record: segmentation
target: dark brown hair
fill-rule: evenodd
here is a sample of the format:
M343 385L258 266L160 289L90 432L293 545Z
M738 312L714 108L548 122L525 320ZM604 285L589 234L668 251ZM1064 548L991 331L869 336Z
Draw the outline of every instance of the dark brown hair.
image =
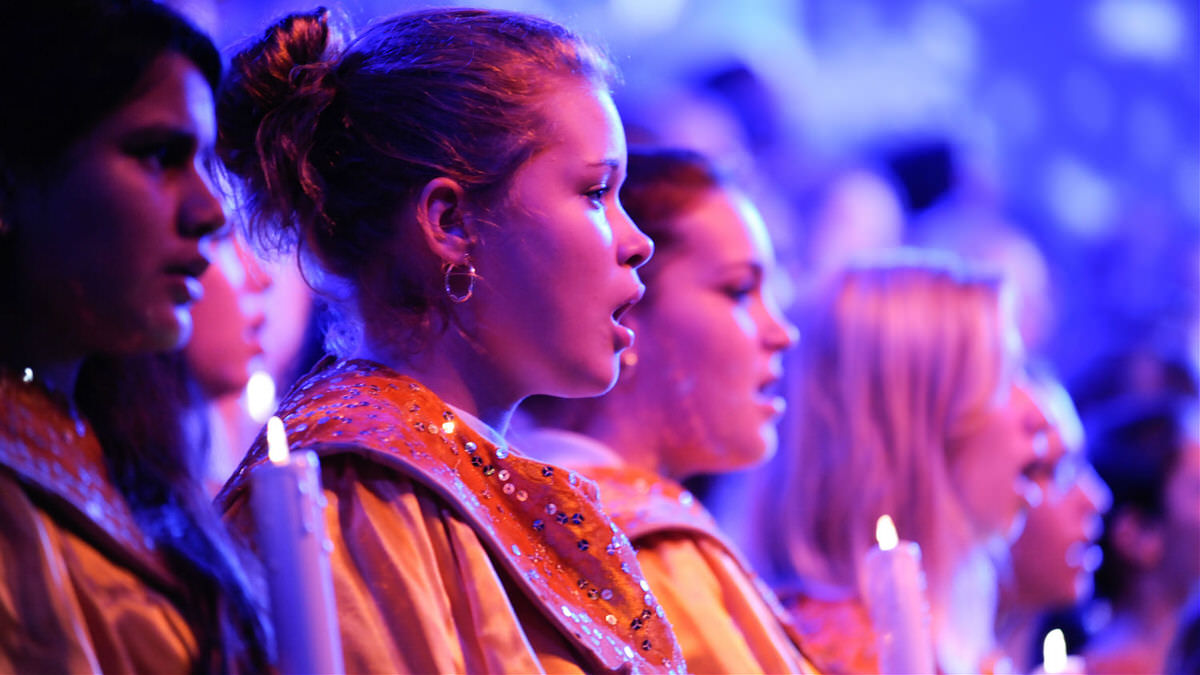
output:
M321 269L350 284L350 294L358 305L341 310L390 314L408 329L428 320L431 309L447 315L439 265L425 250L416 228L397 227L395 213L432 179L444 176L456 181L483 205L492 204L519 166L540 149L545 95L571 77L606 88L614 73L608 58L562 26L524 14L474 9L437 9L402 14L375 24L358 39L345 46L348 32L325 9L289 16L269 29L261 40L236 56L218 99L219 154L231 172L241 179L251 241L272 249L296 245L316 259Z
M621 189L620 199L630 217L644 233L655 242L655 255L638 272L646 287L646 297L641 301L644 306L652 304L656 298L654 279L663 262L668 259L678 239L677 219L698 206L709 192L731 185L729 177L704 155L694 151L682 149L632 149L629 153L627 177Z
M92 356L84 359L73 396L101 442L111 477L142 528L160 550L184 587L183 596L173 598L195 634L199 654L192 668L197 672L262 672L268 668L268 628L252 581L198 479L205 455L202 441L187 427L196 402L178 355ZM33 181L54 180L75 145L136 94L138 84L160 56L172 52L186 57L216 90L221 74L221 57L209 38L172 10L151 0L58 0L54 2L6 3L0 38L10 54L22 54L22 66L6 68L4 78L5 102L0 107L0 219L14 202L24 197L17 188ZM25 281L10 274L12 247L0 236L0 295ZM7 308L0 297L0 322L9 330ZM11 236L40 224L21 222ZM0 352L0 364L11 356Z
M6 3L0 33L8 55L21 54L22 66L9 65L4 72L5 105L0 105L0 168L17 176L24 172L49 170L73 144L134 95L134 87L156 58L165 52L176 52L191 61L215 89L221 74L221 59L210 39L168 8L148 0L58 0L52 3L28 2Z

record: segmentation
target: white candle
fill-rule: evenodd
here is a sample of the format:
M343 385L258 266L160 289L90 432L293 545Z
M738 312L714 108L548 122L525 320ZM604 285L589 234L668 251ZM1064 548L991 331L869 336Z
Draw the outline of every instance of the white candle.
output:
M298 675L302 673L343 673L344 669L329 558L330 544L325 533L323 518L324 499L319 480L319 464L316 454L311 451L289 453L283 422L277 417L271 417L267 425L269 462L257 468L253 475L252 504L256 523L260 553L265 564L275 630L279 672L283 675Z
M929 612L919 546L914 542L899 540L894 524L887 514L878 519L876 527L877 546L868 551L864 563L866 602L877 637L880 673L935 673Z
M1061 629L1053 629L1047 633L1043 641L1043 662L1040 668L1035 670L1035 674L1058 675L1066 675L1071 674L1078 675L1086 673L1086 666L1084 661L1081 657L1068 655L1066 645L1065 637Z
M1049 674L1059 674L1065 671L1067 658L1065 638L1061 629L1053 629L1045 637L1043 643L1043 670Z

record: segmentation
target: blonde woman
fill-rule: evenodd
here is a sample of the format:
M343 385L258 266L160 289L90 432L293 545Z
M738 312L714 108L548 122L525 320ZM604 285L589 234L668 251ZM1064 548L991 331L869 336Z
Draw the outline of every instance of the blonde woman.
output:
M1000 280L976 273L948 259L934 259L914 250L891 253L884 262L849 267L833 282L823 305L814 311L799 353L799 368L789 387L793 414L785 428L786 471L759 523L770 553L776 584L811 655L822 672L859 672L878 669L872 634L862 600L865 583L860 565L874 543L874 526L880 515L891 514L902 538L916 541L923 548L937 664L946 673L991 670L996 560L1019 529L1027 505L1025 473L1032 470L1046 421L1017 381L1021 352Z

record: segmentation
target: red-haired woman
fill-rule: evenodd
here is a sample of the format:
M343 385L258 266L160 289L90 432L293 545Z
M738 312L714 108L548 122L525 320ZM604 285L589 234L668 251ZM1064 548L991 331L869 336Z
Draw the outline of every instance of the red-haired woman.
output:
M328 341L335 352L298 383L280 407L294 447L315 449L321 456L346 667L354 672L590 672L683 670L678 646L629 549L605 551L624 537L598 506L594 486L573 473L525 458L504 437L512 411L528 395L590 396L605 392L616 379L619 354L633 342L621 315L643 292L635 270L651 255L651 243L626 216L617 198L626 163L625 140L608 89L611 66L596 50L561 26L529 16L481 10L428 10L383 19L346 46L324 12L290 16L238 57L218 104L219 151L247 196L252 240L298 245L311 277L340 316ZM248 479L266 455L260 440L223 494L229 518L248 529Z

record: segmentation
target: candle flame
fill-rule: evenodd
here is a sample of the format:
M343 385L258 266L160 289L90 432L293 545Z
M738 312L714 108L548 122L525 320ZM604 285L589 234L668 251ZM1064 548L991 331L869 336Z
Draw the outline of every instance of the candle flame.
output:
M1043 669L1045 673L1050 674L1064 673L1067 665L1067 656L1065 638L1062 629L1053 629L1045 636L1043 644Z
M247 412L252 419L260 423L267 420L276 407L276 387L273 379L270 374L262 370L258 370L253 373L249 379L244 391Z
M290 455L285 428L281 419L277 416L272 416L267 423L268 456L271 462L275 464L286 464Z
M898 535L893 521L889 515L885 514L877 519L876 528L876 539L881 550L890 550L895 548L898 544Z

